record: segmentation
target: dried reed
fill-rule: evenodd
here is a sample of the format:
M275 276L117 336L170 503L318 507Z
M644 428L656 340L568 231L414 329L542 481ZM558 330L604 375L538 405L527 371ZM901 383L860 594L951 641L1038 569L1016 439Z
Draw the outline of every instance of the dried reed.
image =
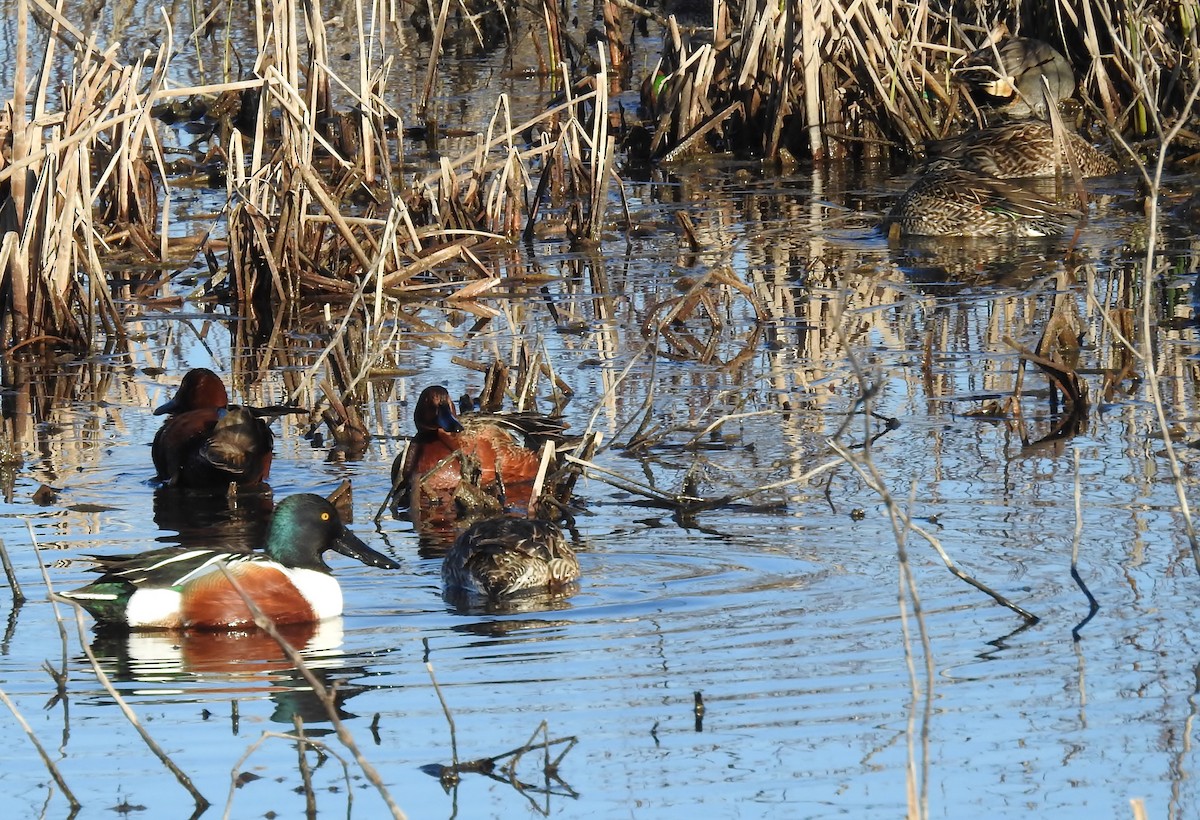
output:
M0 160L2 292L9 307L0 324L7 347L39 340L84 348L99 334L121 338L123 324L99 260L118 243L154 260L166 258L170 187L152 121L155 103L207 94L239 99L238 127L221 132L228 163L230 292L244 305L290 304L302 294L347 300L369 279L369 306L378 321L383 300L437 286L465 301L489 291L500 278L474 249L500 238L533 237L536 223L556 218L574 242L595 242L604 230L620 134L607 95L631 64L626 26L652 15L625 0L603 3L605 38L592 49L578 45L558 5L546 2L530 15L544 59L543 74L562 85L564 102L523 123L514 125L504 97L477 148L442 160L437 171L411 184L396 175L402 159L399 116L382 98L392 60L385 50L389 22L377 7L353 4L360 55L349 80L332 72L321 4L260 3L253 78L187 90L165 87L173 31L153 59L126 65L93 46L64 17L40 0L20 0L10 120L0 130L11 135L12 152ZM643 86L654 150L660 156L727 148L818 159L912 155L971 116L951 82L954 61L979 46L991 24L983 7L956 5L949 11L916 2L856 3L840 0L797 4L717 0L703 25L687 27L668 17L661 62ZM1199 52L1195 9L1152 4L1137 15L1116 0L1078 5L1060 0L1048 7L1020 7L1005 22L1018 34L1035 31L1084 67L1078 94L1090 114L1114 134L1156 138L1190 118ZM430 105L453 6L437 6L419 115L432 135L438 130ZM30 1L51 21L37 83L29 84ZM75 42L73 72L57 99L48 94L58 38ZM481 49L492 43L490 25L462 17ZM507 21L510 7L479 2L469 7ZM546 197L563 206L547 217ZM542 135L522 148L526 133Z

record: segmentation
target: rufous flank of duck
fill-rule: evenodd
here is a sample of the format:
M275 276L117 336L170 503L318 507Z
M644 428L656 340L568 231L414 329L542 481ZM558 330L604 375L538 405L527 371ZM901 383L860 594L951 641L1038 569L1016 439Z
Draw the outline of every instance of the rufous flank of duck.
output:
M462 592L494 599L532 592L559 593L580 579L580 567L576 556L557 525L545 520L511 516L494 516L474 523L459 536L443 559L442 570L443 583L448 592Z
M1013 118L1048 117L1047 97L1055 107L1074 93L1076 86L1075 75L1069 62L1064 55L1048 43L1034 38L1004 36L997 42L988 44L964 57L954 69L954 78L971 89L973 99L981 106Z
M1105 176L1117 173L1119 169L1117 162L1074 131L1064 128L1057 140L1051 123L1040 120L1020 120L971 131L955 137L928 144L925 171L943 168L956 168L1003 179L1024 178L1043 178L1071 174L1070 154L1083 177Z
M431 493L452 494L462 480L462 462L450 456L460 453L478 461L478 485L484 489L532 484L540 467L540 452L515 439L517 434L533 444L540 440L561 439L563 425L552 418L535 414L467 414L459 418L449 392L444 386L436 385L423 389L414 408L414 424L416 432L402 458L397 458L392 467L393 486L407 494L418 480L424 490Z
M225 551L218 548L169 547L130 555L92 556L102 577L86 586L59 595L88 609L100 626L134 630L173 629L222 630L252 626L254 618L241 595L219 568L223 564L247 596L277 625L317 622L343 613L343 594L323 556L330 549L374 567L398 570L399 563L371 548L344 526L334 506L316 494L297 494L282 500L273 514L262 551Z
M170 414L155 436L152 447L152 456L158 478L169 485L200 489L223 489L230 484L255 485L268 480L273 454L273 435L266 421L256 415L252 408L228 405L228 395L222 379L209 369L197 367L186 374L173 398L156 409L154 415Z
M1060 205L1052 199L1011 182L957 168L941 168L922 174L898 200L888 217L888 222L904 235L977 237L1039 237L1061 235L1082 219L1082 214Z

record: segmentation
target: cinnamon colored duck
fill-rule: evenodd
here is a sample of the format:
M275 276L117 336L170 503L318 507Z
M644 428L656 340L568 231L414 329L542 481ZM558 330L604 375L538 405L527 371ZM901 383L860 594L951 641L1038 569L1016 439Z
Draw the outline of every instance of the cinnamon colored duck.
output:
M60 595L86 608L102 626L130 629L188 629L217 630L241 628L253 623L251 611L217 564L222 564L256 606L279 626L317 622L343 613L343 595L322 555L331 549L376 568L399 569L399 563L369 547L344 526L334 505L314 494L298 494L284 499L276 508L261 552L182 547L169 547L133 555L93 556L103 576L89 585Z
M464 481L464 476L481 490L519 504L528 502L532 484L539 470L541 443L547 440L561 441L564 425L553 418L532 413L498 414L466 414L460 420L448 390L442 386L430 386L421 393L414 409L415 434L405 452L393 464L392 475L394 494L398 503L413 505L413 491L418 490L423 495L453 495ZM525 440L518 443L518 434Z
M266 481L269 475L273 452L273 435L264 419L252 408L228 404L228 395L222 379L209 369L197 368L186 373L174 397L153 411L155 415L171 414L156 434L152 447L152 456L158 478L169 485L200 489L223 489L230 484L253 485Z

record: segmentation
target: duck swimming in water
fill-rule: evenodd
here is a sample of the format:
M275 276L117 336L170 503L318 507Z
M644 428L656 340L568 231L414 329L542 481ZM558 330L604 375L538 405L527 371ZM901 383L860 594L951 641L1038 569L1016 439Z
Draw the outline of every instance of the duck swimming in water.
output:
M197 368L187 372L174 397L153 411L155 415L169 414L153 440L152 455L158 478L168 485L198 489L224 489L231 483L246 486L264 483L269 476L273 452L273 435L266 421L252 408L228 404L228 395L222 379L209 369Z
M331 549L374 567L398 569L400 564L369 547L344 526L333 504L314 494L298 494L284 499L276 508L261 552L227 551L215 548L168 547L132 555L93 556L102 577L86 586L60 595L86 608L102 626L135 630L156 629L188 629L217 630L243 628L254 623L247 604L218 566L222 564L261 611L279 625L317 622L343 613L343 593L322 555Z
M577 558L558 525L545 520L507 516L494 516L474 523L457 538L443 560L442 577L447 592L463 592L494 600L528 592L562 593L581 577Z

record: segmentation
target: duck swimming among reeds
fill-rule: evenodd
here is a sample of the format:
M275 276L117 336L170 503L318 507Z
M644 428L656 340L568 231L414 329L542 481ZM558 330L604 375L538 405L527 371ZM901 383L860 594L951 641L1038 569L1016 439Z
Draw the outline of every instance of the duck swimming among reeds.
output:
M447 592L481 596L493 600L529 592L563 593L580 578L580 567L575 554L557 525L545 520L507 516L494 516L477 522L460 534L443 560L442 577Z
M415 434L404 454L393 463L392 475L397 501L411 504L411 491L419 485L424 493L452 495L463 480L464 472L469 472L480 489L500 495L515 495L528 501L528 489L537 475L540 465L539 449L543 441L561 441L565 425L553 418L534 413L457 415L453 401L445 386L428 386L421 394L414 409ZM465 469L463 458L473 460L473 470ZM525 443L517 442L515 435L523 436Z
M1119 171L1116 160L1100 151L1076 132L1064 129L1057 144L1052 123L1040 120L1022 120L997 125L969 132L960 136L928 144L926 169L956 168L1003 179L1053 177L1060 173L1070 177L1071 169L1068 151L1082 177L1106 176Z
M398 570L399 563L372 549L344 526L335 507L320 495L303 494L286 497L276 508L261 553L204 548L170 547L132 555L92 556L103 576L89 585L60 595L86 608L102 626L136 629L193 629L214 630L240 628L253 623L253 616L241 596L217 565L223 564L247 596L277 625L310 623L340 615L344 607L341 589L322 556L330 548L371 566Z
M1082 218L1080 213L1061 206L1051 198L1012 182L957 168L939 168L920 176L899 199L888 217L892 227L903 235L982 237L1038 237L1060 235Z
M1033 38L1008 36L1006 31L1001 31L997 42L990 43L963 58L955 69L955 78L970 88L973 97L981 107L1002 113L1013 118L1048 117L1048 104L1055 105L1073 95L1076 85L1073 70L1065 56L1048 43Z
M268 480L273 453L273 435L266 422L251 408L228 404L228 395L222 379L209 369L197 368L186 373L174 397L153 411L155 415L171 414L154 437L152 455L158 478L169 485L200 489L225 489L229 484L254 485Z

